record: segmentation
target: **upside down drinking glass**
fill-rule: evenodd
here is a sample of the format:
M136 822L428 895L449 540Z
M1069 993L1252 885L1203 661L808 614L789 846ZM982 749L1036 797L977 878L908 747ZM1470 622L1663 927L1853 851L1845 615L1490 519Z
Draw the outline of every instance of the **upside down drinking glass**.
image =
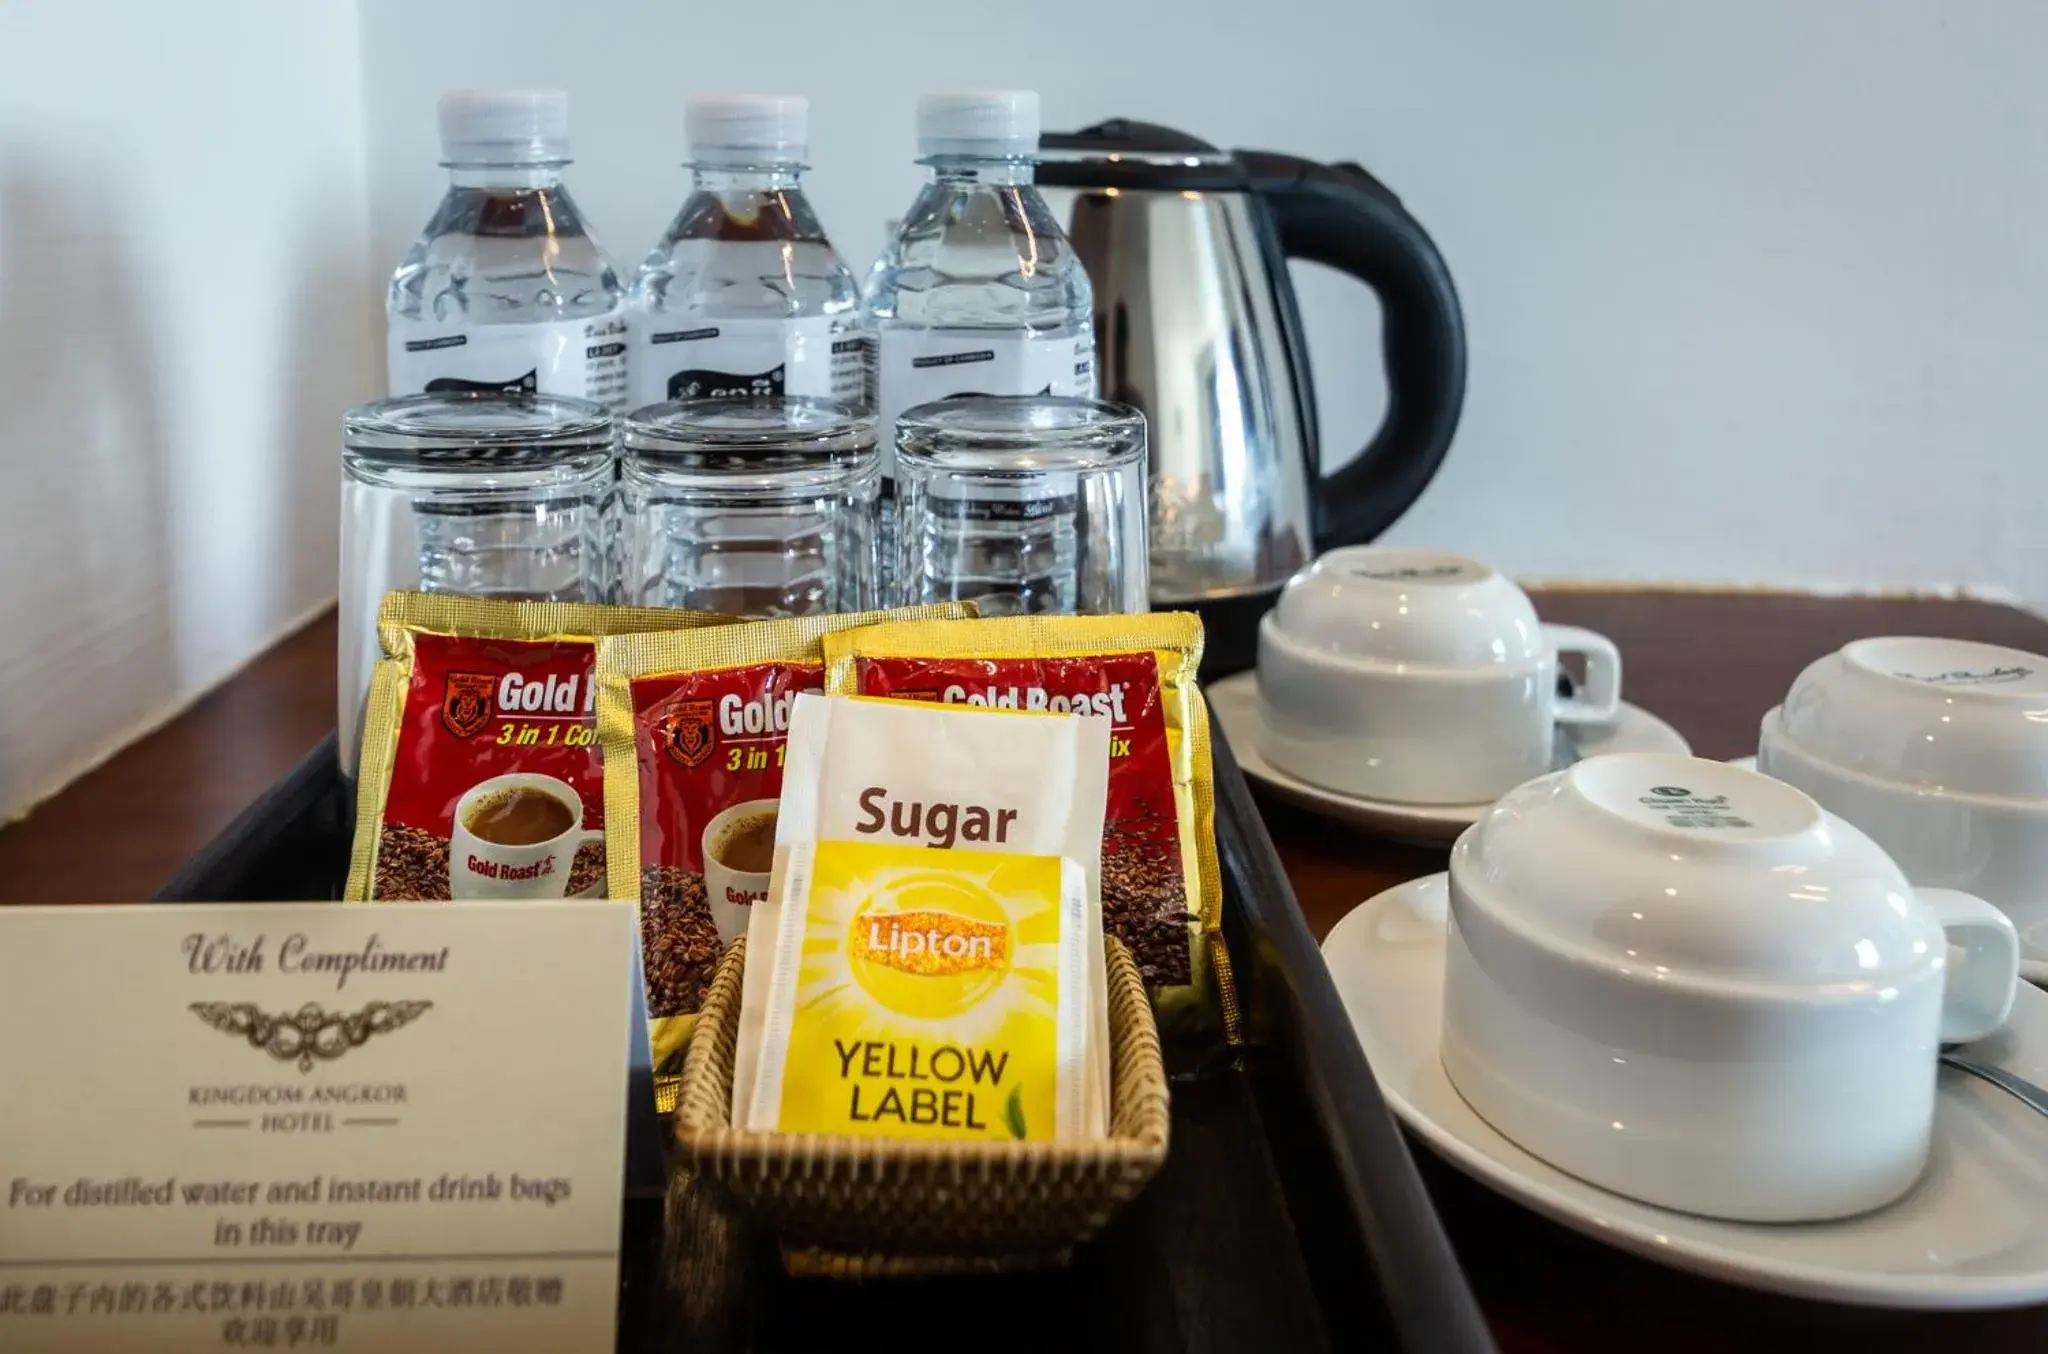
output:
M873 604L875 587L874 518L880 479L873 416L856 407L824 398L766 397L757 399L701 399L652 405L635 411L624 421L622 474L623 600L630 604L691 608L750 617L776 617L862 610Z
M896 426L896 480L900 501L895 603L973 601L984 614L1127 614L1147 610L1146 423L1138 409L1105 401L1051 396L963 396L913 407Z
M375 624L383 595L393 588L521 600L599 602L609 600L612 571L606 548L606 516L614 486L613 418L600 405L568 397L453 391L388 398L351 409L344 418L339 725L343 770L353 776L359 751L359 721L379 648Z

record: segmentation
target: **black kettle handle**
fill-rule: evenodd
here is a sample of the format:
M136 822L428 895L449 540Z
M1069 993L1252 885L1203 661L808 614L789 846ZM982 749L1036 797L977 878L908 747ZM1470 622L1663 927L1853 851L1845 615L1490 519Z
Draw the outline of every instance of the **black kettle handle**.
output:
M1448 269L1430 237L1390 191L1356 164L1328 165L1265 151L1236 153L1251 175L1251 187L1270 205L1282 254L1330 266L1360 279L1377 293L1382 309L1388 400L1385 422L1357 457L1322 479L1315 508L1316 550L1370 541L1394 522L1422 494L1446 453L1459 419L1466 381L1467 358L1462 313ZM1314 408L1305 406L1306 431L1313 437Z

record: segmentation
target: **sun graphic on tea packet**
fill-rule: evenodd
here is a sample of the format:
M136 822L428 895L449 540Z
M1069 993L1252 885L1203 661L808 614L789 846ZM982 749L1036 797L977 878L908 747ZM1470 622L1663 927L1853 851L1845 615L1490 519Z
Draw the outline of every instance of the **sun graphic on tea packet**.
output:
M1059 858L963 851L946 852L941 867L928 848L876 846L842 852L822 844L811 886L798 1002L844 1030L843 1021L857 1018L861 1033L881 1037L905 1024L931 1026L934 1034L957 1040L995 1040L1013 1020L1056 1022L1061 875Z

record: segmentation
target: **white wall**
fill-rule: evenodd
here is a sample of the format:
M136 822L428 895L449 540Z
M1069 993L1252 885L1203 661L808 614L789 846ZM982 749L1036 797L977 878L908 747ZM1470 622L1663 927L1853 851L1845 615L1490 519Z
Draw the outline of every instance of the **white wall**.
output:
M353 0L183 0L176 4L17 0L0 5L0 822L204 691L334 594L338 412L382 383L377 298L367 245L357 13Z
M915 189L910 110L920 87L1016 83L1041 89L1050 121L1071 126L1120 112L1180 126L1219 142L1362 160L1399 191L1439 240L1465 295L1473 372L1465 422L1444 473L1393 536L1474 550L1524 574L2006 589L2048 603L2048 459L2038 446L2048 422L2048 89L2037 78L2048 10L2019 1L1750 0L1654 5L1631 0L1042 1L1026 6L808 0L718 6L658 0L293 0L13 0L0 9L0 819L9 816L223 676L334 592L336 423L342 407L381 388L380 282L439 196L431 105L446 86L553 82L573 91L577 193L622 262L634 262L679 199L682 97L705 88L800 90L814 97L815 197L857 270ZM1314 276L1304 296L1331 443L1357 443L1378 409L1373 311L1349 284Z
M439 190L431 105L441 88L476 83L558 83L573 92L574 189L620 261L636 262L682 192L680 104L693 89L793 90L813 97L815 199L857 271L915 189L910 110L920 88L1019 82L1042 90L1049 121L1072 126L1119 112L1179 126L1218 142L1361 160L1401 193L1445 251L1466 303L1473 367L1465 421L1444 472L1394 536L1483 552L1519 573L1617 578L2005 588L2048 602L2048 532L2035 527L2048 494L2048 89L2039 78L2048 9L2022 1L1824 0L1644 4L1637 0L1180 0L1041 0L1022 6L784 0L758 5L675 4L670 0L498 0L434 5L364 0L374 241L390 261L425 219ZM1318 279L1305 300L1331 440L1357 446L1377 408L1373 313L1346 284Z

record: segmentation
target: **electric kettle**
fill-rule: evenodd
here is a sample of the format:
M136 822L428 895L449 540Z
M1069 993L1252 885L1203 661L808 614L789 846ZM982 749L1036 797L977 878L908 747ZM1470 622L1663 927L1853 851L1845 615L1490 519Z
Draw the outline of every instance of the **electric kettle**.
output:
M1209 632L1204 672L1213 676L1248 667L1255 659L1257 622L1288 578L1325 549L1372 540L1415 501L1439 466L1458 423L1467 359L1461 312L1447 268L1429 236L1388 189L1355 164L1326 165L1272 152L1224 152L1192 136L1155 125L1115 118L1077 133L1043 136L1038 183L1074 191L1069 235L1093 284L1096 355L1102 396L1141 407L1150 422L1150 569L1153 606L1199 611ZM1377 294L1383 315L1387 400L1385 422L1358 456L1323 476L1305 341L1286 264L1291 257L1321 263L1361 279Z

